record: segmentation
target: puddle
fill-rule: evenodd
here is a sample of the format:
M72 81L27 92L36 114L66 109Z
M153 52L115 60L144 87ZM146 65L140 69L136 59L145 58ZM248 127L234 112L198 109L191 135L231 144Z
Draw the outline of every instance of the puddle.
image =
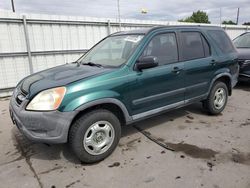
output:
M182 176L178 176L174 179L180 179L181 177Z
M250 125L250 121L248 120L245 122L240 124L240 128L241 127L249 126Z
M178 129L183 130L187 128L186 126L180 125L179 124Z
M177 144L166 142L165 144L170 148L177 152L182 152L194 158L210 159L211 158L215 157L215 156L218 152L215 151L210 149L200 148L194 145L192 145L184 143L177 143Z
M194 158L209 159L215 157L215 156L218 152L215 151L210 149L200 148L197 146L189 144L183 143L183 142L175 144L173 143L168 142L164 142L164 139L162 138L158 138L154 136L149 132L141 129L141 128L134 126L134 127L148 138L152 141L164 148L175 152L182 152Z
M112 164L107 167L113 168L111 167L116 167L120 166L120 163L118 162L116 162Z
M181 152L193 158L206 159L213 159L213 162L208 162L207 164L211 171L215 163L227 162L231 161L232 162L246 165L250 165L250 153L243 153L238 150L233 148L233 152L224 153L220 153L211 149L203 148L201 148L195 145L188 144L183 142L177 143L165 142L163 138L159 138L154 136L149 132L141 129L141 128L134 126L136 129L149 139L165 149L175 152ZM185 158L185 155L181 155L180 158ZM165 151L161 151L161 154L165 153ZM208 136L208 138L213 138L210 136Z
M223 163L232 162L245 165L250 165L250 153L248 153L240 152L239 150L235 149L234 148L232 152L223 153L218 155L216 155L216 163Z
M141 142L140 139L142 138L138 138L134 139L126 143L126 146L130 148L134 146L135 143L136 145L136 142Z
M207 166L208 166L210 171L212 171L213 166L215 166L215 164L211 162L207 162Z
M141 138L139 137L140 138L136 138L132 140L131 140L124 144L119 143L118 146L122 148L122 152L124 153L126 151L136 150L137 145L136 144L141 142Z
M146 183L149 183L155 180L155 178L153 177L149 177L143 181Z
M19 132L17 132L19 131L15 129L13 130L12 131L12 139L14 143L14 145L16 149L16 153L12 154L15 155L19 153L23 158L29 158L33 155L37 153L36 152L33 148L34 142L33 142L29 140L25 137Z
M162 142L164 142L166 140L162 138L157 138L157 141Z
M250 165L250 153L245 154L243 153L239 153L235 154L232 154L232 158L231 158L233 162L247 165Z

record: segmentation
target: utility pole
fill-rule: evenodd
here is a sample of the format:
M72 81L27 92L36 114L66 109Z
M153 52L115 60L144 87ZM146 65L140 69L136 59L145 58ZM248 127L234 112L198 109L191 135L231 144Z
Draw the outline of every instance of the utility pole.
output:
M121 20L120 16L121 18L120 13L120 0L117 0L118 12L118 16L119 28L120 32L121 30Z
M11 0L12 7L12 11L15 12L14 0Z
M239 14L240 8L238 8L237 11L237 18L236 23L238 26L239 18Z
M222 8L220 6L220 26L222 23Z

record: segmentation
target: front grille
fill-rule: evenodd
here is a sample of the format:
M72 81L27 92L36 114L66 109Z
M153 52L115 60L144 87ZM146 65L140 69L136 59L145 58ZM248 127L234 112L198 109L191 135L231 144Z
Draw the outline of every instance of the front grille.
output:
M24 101L26 96L28 95L22 92L18 92L15 98L18 105L21 105L23 101Z
M16 101L20 106L22 102L17 96L16 98Z
M23 95L24 93L25 97L28 93L29 92L25 91L21 86L21 91Z

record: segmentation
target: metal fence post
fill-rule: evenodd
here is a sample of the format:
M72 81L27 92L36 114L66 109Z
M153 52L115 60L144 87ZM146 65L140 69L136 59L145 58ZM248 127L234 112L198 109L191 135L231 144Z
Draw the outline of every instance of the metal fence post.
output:
M107 25L107 30L109 36L111 33L111 29L110 20L108 20Z
M33 69L32 58L31 54L30 45L29 36L27 26L26 16L24 14L23 17L23 22L24 30L26 45L28 56L29 65L30 73L31 75L34 71Z

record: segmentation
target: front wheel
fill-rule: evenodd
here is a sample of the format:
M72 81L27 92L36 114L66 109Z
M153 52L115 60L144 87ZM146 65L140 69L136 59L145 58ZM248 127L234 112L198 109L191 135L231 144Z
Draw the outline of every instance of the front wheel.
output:
M228 97L228 89L227 85L223 82L218 81L217 83L216 81L212 88L208 97L203 103L203 105L208 112L213 115L216 115L222 112L224 109L227 103Z
M70 130L69 135L69 144L73 151L79 159L83 162L88 163L92 163L97 162L102 160L111 154L116 147L119 141L121 134L121 125L119 120L114 114L107 110L102 109L98 109L85 114L75 121Z

